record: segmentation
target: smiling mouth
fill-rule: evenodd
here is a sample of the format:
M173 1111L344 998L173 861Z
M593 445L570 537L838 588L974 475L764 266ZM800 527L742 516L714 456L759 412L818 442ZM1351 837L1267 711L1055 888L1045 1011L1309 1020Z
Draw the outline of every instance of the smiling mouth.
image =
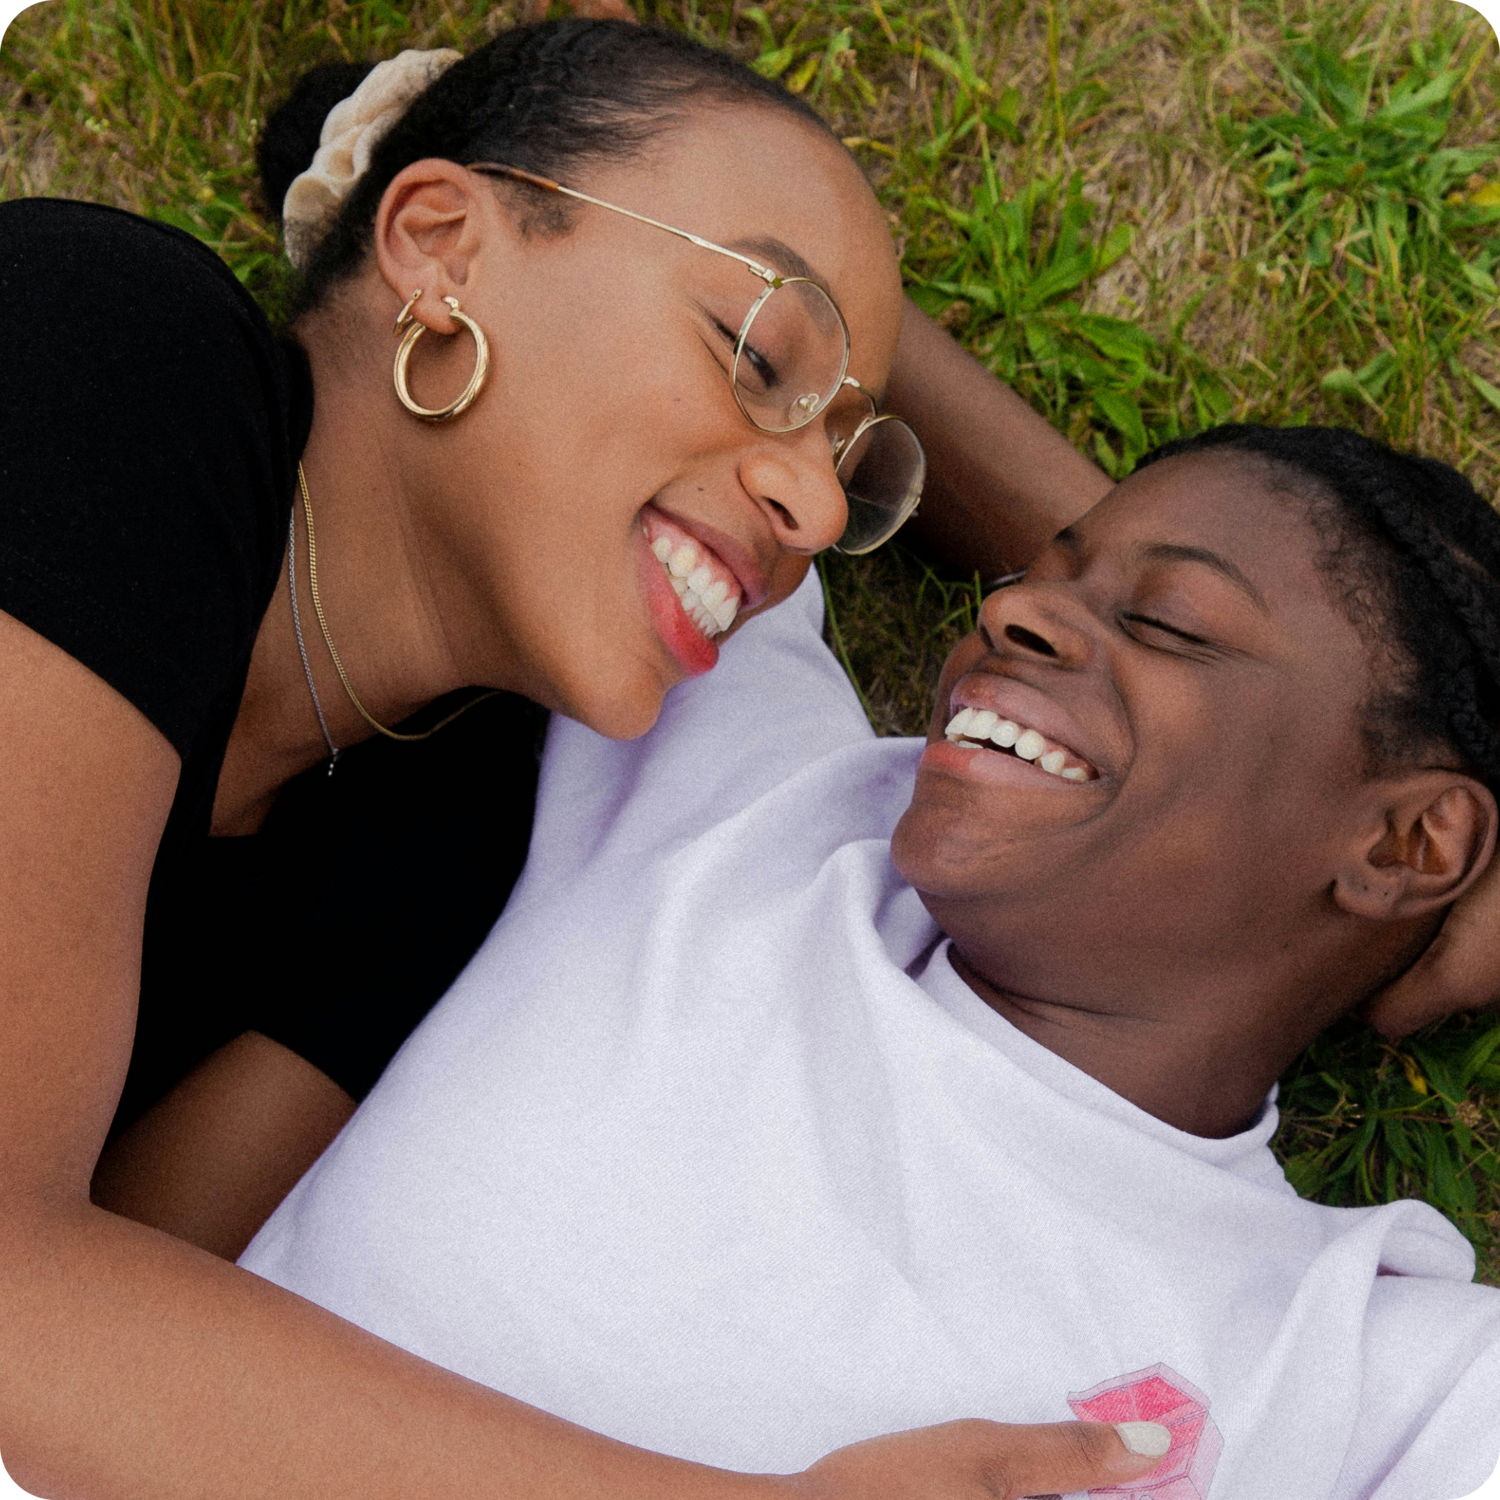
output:
M709 640L731 628L744 597L738 579L716 554L656 511L642 512L642 526L652 554L662 566L684 612L704 638Z
M960 748L988 751L1010 756L1032 764L1044 772L1069 782L1087 782L1098 778L1097 770L1069 747L1048 739L1035 729L987 710L964 707L949 721L944 736Z

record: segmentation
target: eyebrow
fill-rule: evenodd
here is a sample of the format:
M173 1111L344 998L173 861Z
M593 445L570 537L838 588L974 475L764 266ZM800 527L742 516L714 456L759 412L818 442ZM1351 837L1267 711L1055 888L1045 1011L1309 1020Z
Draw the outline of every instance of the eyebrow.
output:
M1140 555L1150 561L1196 563L1212 569L1242 591L1260 612L1269 616L1271 611L1262 593L1239 568L1230 561L1207 549L1179 544L1159 542L1146 545L1140 549Z
M828 284L826 279L817 272L793 249L774 237L741 238L727 242L725 247L762 257L782 276L803 277L817 282L826 288Z
M1136 550L1144 560L1174 563L1195 563L1212 569L1241 590L1260 612L1269 616L1270 608L1262 593L1235 564L1208 549L1176 543L1158 542L1143 545ZM1054 538L1076 554L1080 547L1080 540L1073 527L1065 527Z

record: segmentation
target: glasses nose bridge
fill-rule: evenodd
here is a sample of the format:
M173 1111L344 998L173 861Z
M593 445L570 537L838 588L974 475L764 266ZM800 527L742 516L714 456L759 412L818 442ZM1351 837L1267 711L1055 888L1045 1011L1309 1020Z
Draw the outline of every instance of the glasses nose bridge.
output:
M769 507L783 544L795 552L815 553L833 545L845 530L848 519L847 499L836 469L836 461L818 419L797 429L783 432L757 431L742 461L742 484L753 497Z

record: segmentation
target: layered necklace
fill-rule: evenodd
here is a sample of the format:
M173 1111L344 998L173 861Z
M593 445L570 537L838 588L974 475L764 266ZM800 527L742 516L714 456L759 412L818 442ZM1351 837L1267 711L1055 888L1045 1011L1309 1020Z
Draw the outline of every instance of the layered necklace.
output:
M497 695L498 690L485 690L461 705L430 728L416 733L399 732L384 725L374 718L360 700L347 674L329 628L321 601L317 573L314 519L305 473L299 461L297 471L307 534L308 582L315 615L329 656L349 701L364 720L382 736L396 741L415 742L427 739L481 701ZM289 519L288 568L290 602L297 648L317 718L329 754L328 771L330 777L343 750L334 744L316 686L303 633L297 591L296 544L296 518L295 506Z

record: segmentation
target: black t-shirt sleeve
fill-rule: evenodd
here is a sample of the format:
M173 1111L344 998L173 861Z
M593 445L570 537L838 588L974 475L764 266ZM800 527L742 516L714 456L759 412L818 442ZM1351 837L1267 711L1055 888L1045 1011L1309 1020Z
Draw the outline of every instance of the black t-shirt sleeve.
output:
M0 305L5 311L6 349L0 364L0 607L68 652L132 702L176 748L185 763L179 799L209 800L248 665L249 654L278 573L298 454L311 416L305 376L274 339L257 306L219 259L186 234L115 210L54 199L0 203Z

